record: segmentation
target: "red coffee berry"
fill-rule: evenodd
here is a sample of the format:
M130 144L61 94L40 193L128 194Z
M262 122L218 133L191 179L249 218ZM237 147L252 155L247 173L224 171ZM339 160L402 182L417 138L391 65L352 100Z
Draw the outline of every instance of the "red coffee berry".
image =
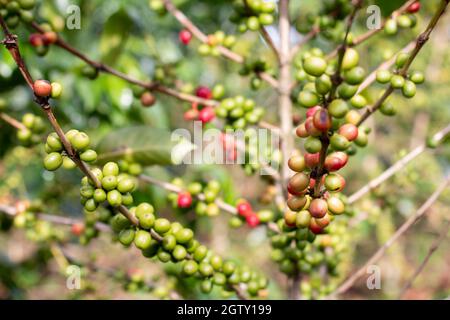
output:
M44 41L41 34L35 33L34 33L29 36L29 42L32 46L37 47L43 46L44 45Z
M215 116L215 112L213 108L214 107L207 106L209 107L204 107L199 113L199 120L203 122L201 123L207 123L213 120Z
M241 201L236 207L237 210L239 215L243 216L241 217L246 217L253 214L253 211L251 205L246 201Z
M301 138L305 138L309 136L309 135L306 129L305 124L306 123L303 123L299 125L296 129L296 135Z
M196 96L202 98L207 99L211 99L212 97L212 93L210 89L208 87L204 86L199 86L196 90Z
M36 80L33 85L33 89L35 94L40 97L46 97L50 96L52 89L50 82L49 82L46 80Z
M313 117L316 112L322 108L319 106L314 106L316 107L309 108L306 112L306 116L307 118L312 117Z
M322 228L317 224L316 219L311 219L309 227L310 231L314 233L315 234L321 234L323 232L323 228Z
M319 162L320 158L320 153L316 153L312 154L308 153L305 153L304 156L305 162L307 167L312 168L316 166Z
M179 38L181 42L185 45L188 45L192 38L192 34L188 30L184 29L179 32Z
M249 227L253 228L259 225L260 224L259 217L255 214L251 214L246 217L246 221Z
M312 117L308 117L305 122L305 126L307 133L311 136L319 136L321 133L318 128L315 127L314 122Z
M85 229L85 227L83 223L76 223L72 225L71 230L72 234L78 236L82 235Z
M156 99L154 95L152 93L148 92L144 92L141 96L140 98L141 104L145 107L149 107L154 105L156 101Z
M355 140L358 136L358 129L354 124L348 123L343 125L339 128L338 133L346 138L347 138L347 140L351 141Z
M330 129L332 124L331 117L326 109L322 108L319 108L316 112L313 117L313 121L314 127L318 130L322 132L326 132Z
M52 31L47 31L49 32L45 32L42 36L43 41L45 45L48 45L56 43L58 39L58 34Z
M196 109L190 109L184 113L184 119L187 121L191 121L197 119L199 115L199 111Z
M309 209L310 212L312 217L317 218L321 218L325 216L327 212L328 208L327 202L325 200L317 198L311 201Z
M323 228L324 228L329 225L330 221L330 216L331 215L327 214L322 217L323 218L318 218L314 219L316 224L320 227Z
M407 8L407 12L411 13L415 13L419 11L421 7L420 1L417 1L413 3Z
M178 195L177 203L179 208L189 208L192 204L192 197L190 193L188 192L180 192Z
M342 152L334 152L327 156L325 160L324 167L330 172L339 170L346 165L346 164L348 160L348 155Z

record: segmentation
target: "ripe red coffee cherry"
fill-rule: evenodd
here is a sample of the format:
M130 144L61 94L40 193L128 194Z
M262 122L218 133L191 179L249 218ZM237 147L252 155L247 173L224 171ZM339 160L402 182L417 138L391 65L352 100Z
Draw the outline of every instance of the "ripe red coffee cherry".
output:
M141 104L145 107L149 107L154 105L156 101L156 99L154 95L152 93L148 92L144 92L141 96L140 98Z
M421 7L420 1L417 1L413 3L407 8L407 12L410 13L415 13L419 11Z
M207 99L211 99L212 97L212 93L210 89L208 87L204 86L199 86L196 90L196 96L202 98Z
M318 109L320 110L317 110L313 117L313 123L315 128L322 132L326 132L327 131L331 128L332 122L331 117L326 109L322 108Z
M309 177L305 174L301 172L300 173L296 173L293 177L291 177L288 184L289 190L293 191L295 193L300 193L302 192L308 187L309 183Z
M317 224L316 219L311 219L310 222L309 228L312 233L317 234L321 234L323 232L323 228L322 228Z
M324 217L320 218L313 219L315 220L315 222L319 227L324 228L330 224L331 218L329 214L325 214Z
M325 160L324 167L330 172L339 170L340 169L345 166L348 160L348 155L343 152L334 152L327 156Z
M42 36L43 41L45 45L48 45L56 43L58 39L58 35L55 32L51 31L46 31Z
M178 195L177 203L179 208L188 208L191 206L192 202L192 197L190 193L188 192L180 192Z
M190 109L184 113L184 119L187 121L192 121L198 118L199 114L199 111L196 109Z
M254 213L253 212L251 205L246 201L240 201L242 202L238 203L237 208L236 206L239 215L243 216L241 217L246 217Z
M306 113L306 117L308 118L309 117L313 117L318 110L323 109L319 106L314 106L316 107L309 108Z
M358 129L354 124L348 123L346 124L345 124L339 128L338 133L346 138L347 138L347 140L351 141L355 140L358 136Z
M251 214L246 217L246 221L249 227L253 228L259 225L260 224L259 217L255 214Z
M35 94L40 97L46 97L50 96L52 89L50 82L49 82L45 80L36 80L33 85L33 89Z
M312 200L310 205L309 210L311 214L312 217L317 218L321 218L325 216L327 212L328 208L327 202L325 200L317 198L317 199Z
M308 153L305 153L304 156L305 161L306 165L308 168L312 168L316 166L319 162L320 158L320 153L316 153L312 154Z
M307 118L305 122L305 127L307 134L313 136L318 136L322 133L315 127L312 116L311 118Z
M35 33L34 33L29 36L29 43L34 47L39 47L44 45L44 41L41 34Z
M215 116L215 112L213 108L214 107L207 106L209 107L204 107L199 113L199 120L203 122L201 123L207 123L213 120Z
M188 30L184 29L179 32L179 38L181 42L185 45L188 45L192 38L192 34Z
M85 229L84 223L76 223L71 226L71 231L74 235L78 236L82 235Z
M301 123L296 129L296 135L301 138L305 138L309 136L309 134L306 129L305 123Z

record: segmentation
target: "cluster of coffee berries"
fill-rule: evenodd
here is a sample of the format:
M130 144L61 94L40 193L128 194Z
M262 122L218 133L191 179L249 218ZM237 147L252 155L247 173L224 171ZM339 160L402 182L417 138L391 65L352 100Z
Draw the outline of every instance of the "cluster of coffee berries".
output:
M382 69L378 70L376 74L376 79L378 83L384 84L389 83L392 88L401 90L404 97L408 98L412 98L416 93L416 84L422 84L425 80L423 72L416 70L410 71L405 78L397 72L403 67L410 57L409 53L401 52L396 56L395 65L396 69L392 73L390 70ZM380 111L384 114L389 115L395 114L395 110L390 106L385 103L380 107Z
M214 33L207 36L206 42L200 44L197 49L199 54L203 56L209 56L207 55L216 56L220 56L220 52L217 46L223 46L227 48L232 48L236 41L235 35L227 35L221 30L219 30ZM180 38L181 40L181 33Z
M131 193L136 188L136 182L135 178L125 173L120 173L119 165L115 162L109 162L104 165L102 169L98 168L91 169L91 173L97 178L101 185L101 187L95 185L94 181L85 176L82 180L82 185L80 189L81 201L86 211L92 212L96 210L100 204L106 201L110 206L115 207L122 205L128 206L133 203L133 197Z
M61 95L63 89L61 84L57 82L54 82L50 83L49 81L45 80L36 80L33 85L34 94L38 97L44 98L48 98L50 97L54 99L58 99Z
M345 27L343 22L344 20L352 10L352 4L346 1L336 0L337 1L332 0L330 1L325 1L319 2L322 6L318 14L313 13L309 13L305 15L300 14L300 15L296 21L295 27L300 33L305 34L309 32L314 28L320 29L320 35L329 40L336 41L342 41L345 33ZM351 34L349 34L349 40L351 40Z
M262 84L262 81L259 76L260 73L265 72L273 74L273 69L271 69L268 63L265 58L261 57L256 58L252 57L246 57L243 65L239 72L240 76L245 76L252 75L250 84L252 89L256 90L260 88Z
M26 23L32 22L34 18L33 10L35 6L36 2L35 0L2 0L0 3L0 14L5 21L8 27L14 29L19 25L21 20Z
M37 218L36 213L40 211L42 207L40 203L29 203L27 201L23 202L19 202L16 206L17 212L14 217L13 224L16 228L26 229L25 233L28 239L35 242L45 242L49 241L60 240L64 238L64 233L59 229L52 227L51 223L41 220Z
M189 277L195 277L202 280L200 287L203 292L208 293L216 286L225 288L225 290L232 291L232 287L236 285L244 285L250 295L258 295L259 291L267 287L267 279L246 268L237 266L233 261L225 261L219 256L213 253L194 239L194 234L192 230L184 227L178 222L171 222L164 218L156 218L153 206L147 203L142 203L137 206L130 208L130 212L139 220L139 226L132 226L129 220L120 213L115 215L111 220L112 229L118 234L118 240L125 246L130 246L133 242L146 258L155 258L164 263L171 261L175 263L180 263L182 275Z
M72 169L76 167L76 163L69 157L64 148L62 141L55 131L48 135L45 146L46 157L44 159L44 167L49 171L56 171L61 165L66 169ZM94 150L89 148L90 144L90 137L85 133L75 129L71 129L64 134L70 144L81 160L89 163L97 161L97 154Z
M18 140L25 146L29 146L37 144L41 142L41 135L45 130L45 126L44 122L41 117L35 115L31 113L27 113L22 116L21 123L23 124L24 128L17 130L17 136Z
M233 4L234 13L230 17L230 21L238 25L238 30L242 33L248 30L253 31L257 31L264 26L273 24L276 6L275 2L258 0L236 0Z
M197 103L192 103L191 108L184 113L184 119L188 121L198 120L205 124L209 123L214 119L216 115L215 111L213 107L208 105L200 105ZM212 90L206 86L198 86L195 90L195 95L200 98L208 100L214 98L216 98L223 95L225 88L221 85L216 85ZM183 88L187 91L192 91L188 88Z
M388 35L394 35L398 32L398 27L403 28L414 28L417 23L417 18L414 14L420 10L420 1L416 1L407 8L406 13L396 16L395 18L391 18L387 20L384 26L384 32Z
M216 180L211 180L207 182L201 181L195 181L185 185L184 181L179 178L175 178L171 183L184 190L177 193L173 192L168 194L168 199L174 208L178 208L184 210L194 209L196 214L200 216L207 216L211 217L216 216L221 212L218 206L215 202L220 193L220 183Z
M35 48L36 52L39 56L43 56L48 53L49 47L50 45L56 43L58 39L58 36L56 32L49 30L50 31L46 31L43 33L34 33L29 36L29 43Z
M215 112L218 117L225 119L225 129L244 129L248 124L252 125L258 123L262 118L264 114L264 109L261 107L257 107L255 101L251 99L239 95L237 96L223 99L220 104L220 105L216 107Z
M271 210L262 210L255 212L250 204L247 200L243 199L239 199L236 203L236 207L237 215L232 217L229 221L229 225L234 228L240 228L244 223L251 228L255 228L262 223L267 223L273 220L274 215Z
M117 162L119 166L119 169L121 173L126 173L132 176L138 176L142 173L143 169L141 164L130 159L124 160L126 159L122 159Z

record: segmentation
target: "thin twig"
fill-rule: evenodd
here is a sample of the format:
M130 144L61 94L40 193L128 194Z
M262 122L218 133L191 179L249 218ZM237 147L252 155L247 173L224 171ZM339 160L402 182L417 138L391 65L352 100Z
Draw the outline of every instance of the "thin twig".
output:
M402 289L399 295L399 299L402 299L406 292L410 289L412 285L415 280L424 269L431 257L447 237L447 235L450 229L450 220L446 220L446 221L442 230L438 238L435 239L428 251L427 254L422 262Z
M416 213L410 216L394 234L391 238L390 238L368 259L366 263L355 272L346 280L331 294L326 298L334 298L350 289L354 285L357 280L365 274L368 266L375 264L394 243L394 242L427 213L429 209L439 197L442 192L447 188L450 182L450 175L439 185L435 191L417 211Z
M410 66L424 45L428 40L437 23L444 13L447 6L450 0L441 0L440 6L429 23L426 29L417 37L415 46L410 54L408 59L403 67L399 70L398 74L402 76L406 76ZM379 100L375 102L374 106L369 106L359 120L357 125L360 125L377 110L379 109L384 102L390 95L394 90L391 84L389 86Z
M27 130L27 128L23 123L8 115L6 113L0 112L0 118L2 119L9 124L19 130Z

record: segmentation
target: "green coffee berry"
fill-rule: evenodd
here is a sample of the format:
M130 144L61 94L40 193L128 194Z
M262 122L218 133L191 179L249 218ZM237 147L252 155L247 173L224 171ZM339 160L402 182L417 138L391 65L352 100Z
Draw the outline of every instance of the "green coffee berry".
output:
M49 171L54 171L58 169L62 164L63 160L61 154L56 152L53 152L49 154L44 158L44 167Z

